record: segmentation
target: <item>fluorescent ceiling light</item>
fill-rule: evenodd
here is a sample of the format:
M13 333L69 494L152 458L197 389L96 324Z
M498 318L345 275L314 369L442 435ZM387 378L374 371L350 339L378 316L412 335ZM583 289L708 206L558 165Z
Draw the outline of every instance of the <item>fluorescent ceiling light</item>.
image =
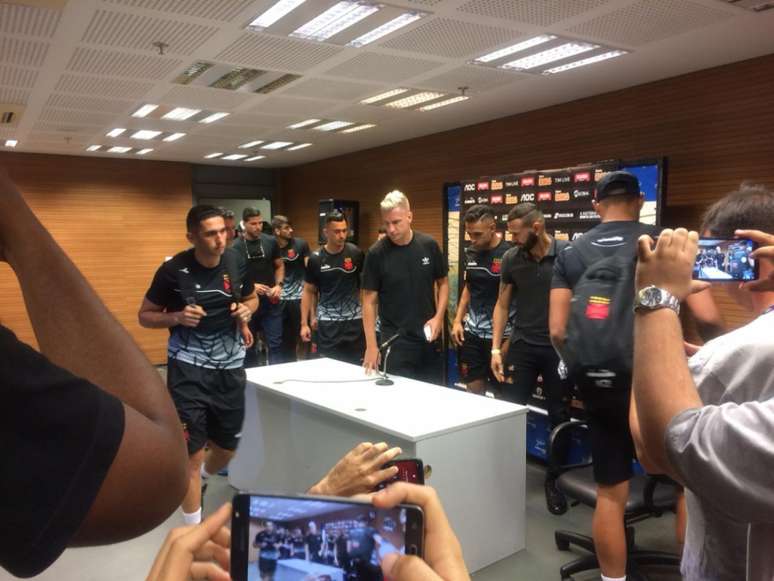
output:
M99 150L102 146L103 145L91 145L85 150L91 152Z
M375 124L360 124L362 125L357 125L353 127L351 127L340 132L341 133L352 133L367 129L372 128L376 126Z
M177 107L162 116L163 119L166 119L180 121L186 120L202 111L199 109L194 109L182 107Z
M245 154L229 154L231 155L227 155L222 158L224 160L234 161L246 158L248 156Z
M131 150L131 147L118 146L114 146L109 149L108 148L108 152L115 153L125 153Z
M207 155L204 156L205 159L211 159L216 158L224 154L221 152L214 152L216 153L211 153Z
M419 111L425 112L449 105L469 99L469 97L460 95L461 96L454 97L433 103L419 108Z
M152 148L143 148L145 149L141 149L135 153L137 153L137 155L145 155L155 150Z
M440 98L446 95L443 93L431 92L422 92L394 101L385 104L386 107L401 109L411 107L422 103Z
M323 41L350 27L379 10L380 6L349 0L344 0L336 4L315 18L294 31L291 36L312 40Z
M302 149L308 147L312 145L312 143L304 143L293 146L287 149L287 151L294 151Z
M208 124L219 120L229 115L229 113L223 112L218 112L210 115L199 121L201 123Z
M526 70L535 68L550 62L567 58L599 48L599 45L579 42L570 42L551 49L512 61L501 66L501 68Z
M238 147L241 148L250 148L261 144L264 143L264 140L255 140L243 144Z
M243 161L253 161L261 159L263 159L267 156L263 155L255 155L257 156L253 156L246 159Z
M541 35L487 54L474 60L476 62L483 63L487 63L533 47L556 39L556 35Z
M185 85L190 83L195 79L214 66L213 64L202 61L197 61L191 65L172 82Z
M185 136L187 134L185 133L173 133L163 139L163 141L168 142L172 142L177 140Z
M332 131L336 130L353 125L353 123L344 121L333 121L314 127L313 129L321 131Z
M414 12L412 13L404 13L371 31L360 36L349 42L347 46L360 47L367 45L412 23L421 18L425 14Z
M410 89L404 88L397 88L374 96L360 101L361 104L372 104L405 93Z
M308 119L301 122L296 123L289 126L287 127L290 129L297 129L311 125L312 125L321 121L320 119Z
M144 140L148 140L153 139L162 133L161 131L145 130L139 130L132 134L131 138L135 139Z
M230 90L236 90L264 73L264 71L242 67L237 67L226 73L209 85L209 87Z
M305 0L280 0L280 1L252 21L248 26L259 28L267 28L289 13L297 7L305 2Z
M142 106L131 115L134 117L141 118L145 117L159 107L158 105L152 104L147 104Z
M627 51L619 50L614 50L590 57L543 71L544 74L553 74L562 72L583 66L606 60L627 54Z
M115 128L106 134L106 136L111 137L117 137L119 136L127 130L124 128Z
M292 145L292 142L278 141L274 141L262 146L262 149L267 149L274 150L281 149L290 145Z
M17 146L19 140L9 139L5 141L5 145L6 147L10 147L12 148Z

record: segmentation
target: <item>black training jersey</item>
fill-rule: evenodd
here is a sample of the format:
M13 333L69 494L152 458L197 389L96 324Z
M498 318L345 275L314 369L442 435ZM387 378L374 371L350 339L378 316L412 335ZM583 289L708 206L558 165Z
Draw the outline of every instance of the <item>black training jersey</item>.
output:
M260 550L259 558L267 560L278 560L279 556L279 546L282 540L281 536L275 532L269 532L268 530L264 530L256 534L254 543Z
M262 284L272 287L276 284L274 261L280 258L279 248L275 238L262 233L257 240L250 240L243 238L236 241L232 248L243 257L247 261L248 272L254 283L258 284Z
M503 255L511 248L511 243L503 240L493 249L477 250L471 246L465 249L463 267L465 280L470 294L470 301L464 327L466 331L480 338L491 339L493 330L493 310L498 298ZM505 331L505 337L510 336L511 322L515 313L515 302L512 302Z
M281 300L300 300L301 298L305 276L305 259L309 257L310 251L308 243L300 238L292 238L286 246L279 251L285 267L285 274L284 283L281 295Z
M373 551L375 547L375 536L377 532L373 527L367 526L359 526L350 530L349 534L350 546L349 554L353 559L370 560Z
M636 239L644 233L657 238L661 229L656 226L644 224L636 221L613 221L599 224L584 234L557 256L553 271L552 288L574 289L576 285L589 265L584 264L574 246L579 243L590 244L605 256L612 256L628 245L631 248L636 249Z
M305 537L306 544L307 544L309 549L310 557L314 557L318 556L320 552L322 547L323 541L321 533L308 533Z
M306 281L319 289L317 315L319 321L345 321L362 318L360 299L360 280L363 268L364 252L352 243L346 243L342 251L336 254L329 253L324 246L310 256L306 272Z
M183 310L189 300L200 306L207 312L196 328L190 328L179 325L171 328L168 343L168 357L200 367L223 369L237 368L242 366L245 350L237 322L231 315L231 304L235 302L230 276L225 264L227 253L232 253L238 274L242 280L241 296L246 296L253 293L253 282L247 273L246 261L233 249L226 249L219 265L213 268L204 267L197 261L192 248L176 255L158 269L145 297L154 304L165 308L166 312L175 312Z
M19 577L38 575L55 561L74 539L99 492L118 451L124 434L125 418L123 404L114 396L51 362L39 352L19 341L11 331L0 325L0 383L3 399L0 415L4 453L0 457L2 480L0 487L0 567Z
M367 290L377 291L382 335L388 337L400 331L405 338L415 341L426 341L423 328L425 323L435 315L436 307L434 282L448 275L448 265L439 245L428 235L414 231L411 242L404 246L395 245L388 237L378 241L369 249L365 261L362 287Z

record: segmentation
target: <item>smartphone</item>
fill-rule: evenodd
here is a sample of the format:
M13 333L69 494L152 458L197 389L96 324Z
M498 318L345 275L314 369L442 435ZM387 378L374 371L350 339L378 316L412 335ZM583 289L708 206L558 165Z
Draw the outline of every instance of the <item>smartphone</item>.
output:
M422 485L425 483L425 474L422 459L401 459L390 461L381 468L385 469L394 466L398 466L398 471L396 475L390 479L381 483L375 487L374 491L380 490L394 482L402 481Z
M382 581L380 562L388 553L423 555L424 518L421 508L413 505L400 505L391 509L378 509L368 502L326 497L301 495L289 496L265 494L238 494L234 497L231 527L231 578L235 581Z
M699 238L699 248L693 271L693 279L707 281L752 281L759 279L759 264L750 256L758 246L753 240L734 238L730 239L708 238Z

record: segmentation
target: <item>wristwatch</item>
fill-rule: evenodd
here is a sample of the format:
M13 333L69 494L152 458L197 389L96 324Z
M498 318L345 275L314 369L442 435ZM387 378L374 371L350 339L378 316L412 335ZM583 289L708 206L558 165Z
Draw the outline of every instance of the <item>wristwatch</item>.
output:
M644 310L651 311L663 308L669 308L679 315L680 311L680 303L678 299L667 290L651 285L640 289L635 297L634 308L635 312Z

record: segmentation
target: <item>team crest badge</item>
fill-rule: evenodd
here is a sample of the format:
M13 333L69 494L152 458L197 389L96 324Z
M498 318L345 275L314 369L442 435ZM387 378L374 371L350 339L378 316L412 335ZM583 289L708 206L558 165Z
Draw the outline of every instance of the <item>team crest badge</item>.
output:
M350 271L353 270L354 266L351 258L348 257L344 259L343 266L344 270Z
M501 259L499 258L494 258L491 267L491 272L497 274L501 273Z
M292 259L296 257L296 252L293 248L289 249L287 255L289 259Z
M223 275L223 287L226 292L231 292L231 283L229 275L225 272Z

